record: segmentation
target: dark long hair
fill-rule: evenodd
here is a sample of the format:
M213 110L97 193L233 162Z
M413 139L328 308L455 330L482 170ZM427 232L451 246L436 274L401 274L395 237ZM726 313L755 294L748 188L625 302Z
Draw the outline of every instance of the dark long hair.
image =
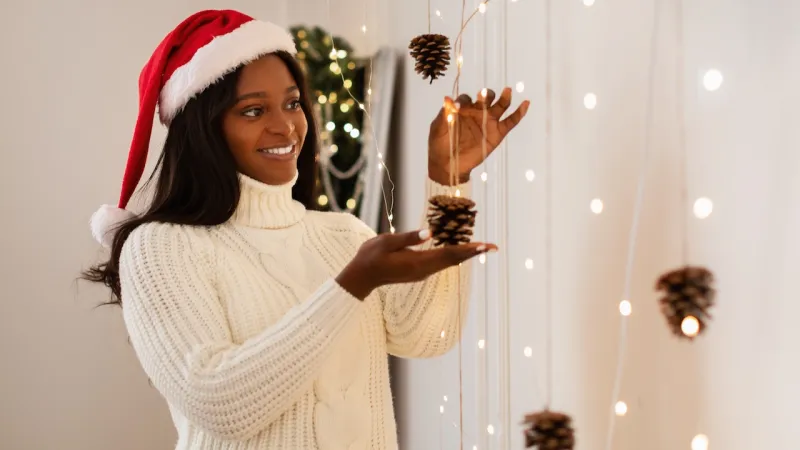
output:
M235 103L237 83L241 72L241 66L189 101L181 112L177 114L169 125L166 139L156 167L147 183L151 183L156 175L153 198L146 212L123 223L116 228L108 260L92 267L83 273L82 278L92 282L102 283L111 290L111 300L105 304L122 305L119 272L119 261L122 248L130 233L141 225L152 222L199 226L216 226L228 221L236 209L240 196L240 186L236 164L224 138L222 127L223 114ZM317 169L316 164L319 145L318 133L305 76L301 67L291 55L285 52L275 52L286 65L300 89L300 100L309 130L298 158L298 178L292 192L293 198L312 209Z

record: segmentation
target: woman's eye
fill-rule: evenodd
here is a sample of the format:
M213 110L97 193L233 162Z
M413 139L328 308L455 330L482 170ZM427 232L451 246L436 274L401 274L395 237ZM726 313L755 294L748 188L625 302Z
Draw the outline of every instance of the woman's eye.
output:
M260 108L251 108L243 111L242 114L243 115L247 117L257 117L261 115L262 113L262 109Z
M293 100L289 105L290 109L299 109L303 106L302 105L299 99L297 100Z

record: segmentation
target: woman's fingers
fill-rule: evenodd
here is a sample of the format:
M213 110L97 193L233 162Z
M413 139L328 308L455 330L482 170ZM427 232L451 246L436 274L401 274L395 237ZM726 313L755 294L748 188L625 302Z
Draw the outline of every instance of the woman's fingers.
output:
M481 254L497 250L497 246L493 244L483 243L471 243L467 244L445 246L423 251L418 251L414 257L417 262L425 272L429 275L450 267L461 263Z

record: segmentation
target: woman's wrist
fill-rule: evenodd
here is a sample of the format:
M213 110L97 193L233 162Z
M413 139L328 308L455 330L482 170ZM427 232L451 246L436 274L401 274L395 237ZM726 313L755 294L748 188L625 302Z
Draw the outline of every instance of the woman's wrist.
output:
M451 175L450 171L441 167L441 166L429 163L428 168L428 178L437 183L444 186L450 186L462 184L469 182L469 172L463 174L459 174L455 176Z
M340 273L335 280L342 288L358 299L363 301L378 286L373 286L368 277L364 275L363 271L357 268L347 265Z

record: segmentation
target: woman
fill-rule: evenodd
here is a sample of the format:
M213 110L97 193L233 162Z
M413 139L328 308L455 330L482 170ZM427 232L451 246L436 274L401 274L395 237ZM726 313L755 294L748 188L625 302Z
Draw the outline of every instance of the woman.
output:
M443 354L456 343L458 325L465 311L468 268L443 270L497 247L479 243L432 249L428 231L377 236L353 215L310 211L318 140L303 74L292 55L296 51L291 36L280 28L233 11L203 11L188 18L165 38L143 70L140 80L140 109L118 208L104 207L93 217L93 233L110 247L110 259L87 272L89 280L106 283L121 308L130 339L145 372L168 403L179 436L176 449L397 449L387 356L428 357ZM527 102L505 120L499 119L510 104L509 89L493 104L492 92L473 104L467 96L460 98L460 186L449 186L450 142L444 108L433 122L429 142L429 195L457 189L467 195L469 171L482 161L480 126L484 107L488 107L487 143L492 150L526 113ZM153 201L139 217L123 211L142 174L156 105L161 121L168 126Z

